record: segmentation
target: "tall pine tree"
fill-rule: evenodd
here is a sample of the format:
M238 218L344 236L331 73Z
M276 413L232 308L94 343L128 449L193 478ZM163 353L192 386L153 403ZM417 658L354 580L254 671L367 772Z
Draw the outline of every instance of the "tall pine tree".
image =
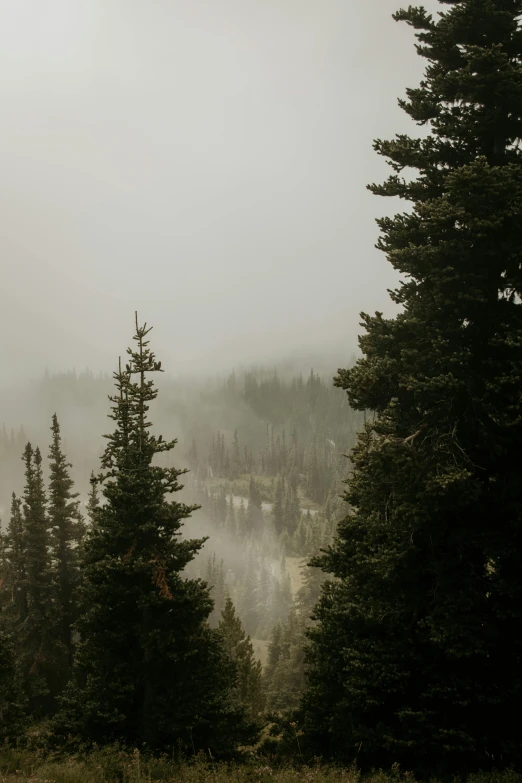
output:
M234 605L231 598L227 596L218 627L226 652L234 663L236 678L232 696L237 706L245 708L248 714L252 720L257 720L264 707L264 697L261 676L261 664L255 657L250 637L246 635L240 619L236 614Z
M285 523L285 502L282 478L278 475L276 486L273 505L272 508L272 514L274 526L277 534L280 535L283 531Z
M65 655L65 660L60 670L64 684L69 680L73 658L73 640L72 627L78 616L78 593L80 582L79 548L85 528L79 509L78 493L73 492L74 483L70 475L71 464L67 461L62 449L59 423L55 413L52 419L52 439L49 456L50 477L49 482L49 501L48 512L51 529L51 548L55 577L59 636Z
M340 525L336 541L320 563L338 579L327 584L316 611L318 626L311 631L308 691L303 710L309 744L317 752L374 767L395 762L427 773L464 771L496 764L522 766L520 725L512 719L522 696L522 494L518 458L522 448L522 263L522 150L522 0L445 0L446 9L436 21L424 9L412 7L395 15L417 29L418 53L429 61L421 87L409 90L401 106L418 124L430 126L432 134L422 139L401 135L375 144L376 151L387 158L394 172L384 185L370 187L375 194L401 197L413 203L412 211L379 221L382 235L378 245L404 280L391 297L403 309L396 318L363 315L362 357L351 370L340 370L336 384L346 390L352 407L377 413L358 440L346 497L353 510ZM400 175L406 167L419 172L413 180Z
M27 587L22 500L12 493L10 518L6 532L2 538L2 572L0 588L2 614L0 616L1 625L7 631L16 632L18 628L25 620L27 616Z
M184 578L183 571L205 542L181 537L182 524L196 508L169 498L181 489L178 478L187 471L152 464L155 456L171 450L176 445L152 434L146 412L158 394L148 374L161 371L161 366L148 346L146 326L139 326L136 318L135 348L128 348L128 363L114 374L116 387L111 416L116 425L102 459L102 481L105 503L96 510L96 524L87 534L84 549L83 613L76 627L81 637L76 659L77 677L62 699L63 709L55 722L55 733L94 742L121 741L129 745L158 750L184 745L189 751L210 747L214 754L227 752L242 738L243 712L232 707L229 696L233 681L233 667L224 652L217 631L211 630L206 622L213 605L208 590L202 581Z
M29 698L30 709L35 717L42 717L54 709L54 699L60 687L60 669L63 661L57 631L57 608L54 594L51 564L49 522L42 466L42 458L39 448L33 449L29 442L24 451L25 477L26 481L23 498L21 569L24 579L19 586L25 606L18 620L19 624L15 635L18 659Z
M100 505L97 483L94 472L91 472L90 481L90 489L86 505L88 517L91 525L93 527L96 523L97 510Z

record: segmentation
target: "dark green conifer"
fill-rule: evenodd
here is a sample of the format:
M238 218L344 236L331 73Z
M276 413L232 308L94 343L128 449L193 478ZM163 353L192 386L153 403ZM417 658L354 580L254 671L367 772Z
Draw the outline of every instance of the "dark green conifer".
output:
M0 616L1 625L6 631L15 633L20 625L24 622L27 616L27 589L26 566L23 523L22 500L12 493L10 518L6 532L2 538L2 571L0 589L2 612Z
M294 534L301 519L301 508L298 494L296 489L290 485L289 501L287 519L288 531L290 535Z
M227 596L218 627L227 654L234 663L236 675L235 686L232 693L235 704L239 707L245 708L250 718L256 721L264 706L264 699L261 678L261 664L255 657L250 637L246 635L240 619L236 614L234 605L231 598Z
M71 465L67 460L62 450L60 428L56 413L52 419L52 439L49 455L49 471L50 469L48 516L51 529L51 551L54 571L59 629L59 638L65 652L65 660L60 669L60 674L64 684L70 679L73 656L73 640L72 627L78 616L78 592L81 578L79 557L81 541L85 531L85 527L79 508L78 493L73 491L74 483L70 475Z
M261 531L263 524L263 515L261 498L258 485L254 477L251 474L249 485L249 495L247 511L247 526L249 531Z
M0 630L0 742L15 741L22 734L27 722L26 715L26 699L23 688L20 674L11 640L4 632Z
M232 478L235 479L241 474L243 466L239 441L238 431L239 430L235 429L233 438L232 451L232 458L231 462L232 468Z
M90 489L87 504L86 504L88 516L91 526L95 526L97 517L97 511L100 505L97 481L94 473L92 470L90 478Z
M282 639L283 629L282 625L279 621L273 627L270 634L268 649L268 655L267 662L264 673L264 677L265 683L270 683L273 677L274 673L282 652Z
M233 681L233 668L224 653L217 631L212 631L206 622L213 605L208 590L202 581L184 578L183 570L201 548L205 539L181 538L182 524L196 508L170 499L181 487L178 478L187 471L152 464L154 456L171 450L175 444L152 434L146 412L158 394L149 375L162 369L145 339L150 330L136 321L135 348L128 348L128 363L114 374L116 387L111 416L116 424L102 459L104 504L96 510L96 524L87 534L84 549L83 613L76 627L81 637L76 659L77 679L62 699L63 709L55 722L55 733L97 743L119 740L128 745L158 750L183 746L189 751L210 748L214 755L228 753L237 741L242 741L243 714L230 705L229 691Z
M208 621L211 627L217 627L227 598L226 582L223 558L218 562L215 553L208 560L206 574L206 583L211 589L211 595L214 605L212 610L209 616Z
M14 638L22 675L29 699L30 710L35 717L41 717L53 710L60 679L59 670L62 663L61 646L57 634L57 610L51 565L49 519L43 477L41 454L39 448L33 449L29 442L24 451L25 477L26 481L23 498L23 529L22 542L25 583L21 585L26 603L26 617L20 620Z
M304 643L305 618L293 607L284 623L275 627L271 640L269 651L269 665L266 670L264 680L267 699L267 708L272 711L285 712L297 709L305 684L305 678L303 661L304 657L303 647Z
M275 494L272 509L272 515L275 529L277 534L279 535L283 532L285 520L285 501L281 477L279 476L277 480Z
M228 533L235 537L237 530L236 515L234 503L234 498L231 493L227 506L226 518L225 523L225 527Z
M338 537L320 564L338 579L327 584L315 613L320 623L311 633L309 685L303 714L312 751L373 767L397 763L426 774L463 772L494 765L522 767L519 724L512 720L522 696L522 485L518 461L522 446L522 282L520 249L522 245L522 59L521 0L452 0L436 21L423 9L411 7L395 16L417 29L418 52L429 61L424 81L400 104L417 123L431 125L432 134L422 139L401 135L390 141L376 141L376 151L388 158L394 172L384 185L370 188L376 194L401 197L413 203L412 211L380 220L380 247L404 280L391 297L403 309L396 318L363 315L362 359L350 370L341 370L337 380L356 409L374 411L352 456L353 468L346 497L353 510L340 525ZM407 168L418 170L413 180L401 175Z

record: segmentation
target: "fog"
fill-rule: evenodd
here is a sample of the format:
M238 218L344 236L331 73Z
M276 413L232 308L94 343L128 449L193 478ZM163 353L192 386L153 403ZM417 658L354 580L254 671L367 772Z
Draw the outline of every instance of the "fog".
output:
M241 361L271 361L298 354L332 355L332 363L355 349L360 310L392 310L385 289L395 284L394 272L374 247L377 236L375 217L396 211L398 205L373 197L364 186L386 176L387 167L372 150L372 139L416 129L396 105L406 86L417 84L424 64L414 51L412 30L391 20L397 0L139 0L0 0L0 97L2 108L0 135L0 252L2 260L1 310L4 326L0 349L4 386L42 372L81 368L109 371L132 334L134 309L155 326L155 349L171 372L196 372L228 368Z

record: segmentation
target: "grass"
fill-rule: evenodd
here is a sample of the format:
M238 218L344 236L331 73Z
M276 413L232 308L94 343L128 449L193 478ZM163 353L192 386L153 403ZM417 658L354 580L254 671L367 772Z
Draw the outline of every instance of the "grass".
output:
M181 762L166 757L154 759L143 757L138 750L128 752L116 747L105 748L91 752L88 756L47 757L40 752L6 746L0 748L0 783L415 783L414 777L395 768L388 773L377 771L363 778L355 768L341 769L320 765L299 767L275 768L255 757L245 763L237 764L215 763L211 757L202 754L194 760ZM471 776L466 783L522 783L522 776L509 772L495 774Z

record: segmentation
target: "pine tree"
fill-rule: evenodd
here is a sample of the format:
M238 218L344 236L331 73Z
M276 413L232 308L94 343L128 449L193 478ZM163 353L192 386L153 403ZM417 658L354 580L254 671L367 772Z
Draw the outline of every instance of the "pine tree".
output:
M30 710L35 717L41 717L54 710L54 700L60 686L59 672L62 662L61 647L57 634L57 608L54 600L53 577L51 566L49 522L42 467L42 458L39 448L33 449L29 442L25 448L23 457L26 481L23 498L22 537L22 565L26 583L20 584L26 605L26 616L19 618L19 626L15 634L16 649L29 699Z
M276 623L271 630L268 648L268 658L264 673L265 688L267 683L270 684L272 680L279 660L282 653L282 640L283 628L281 623Z
M22 685L20 673L17 666L14 650L10 638L0 630L0 742L14 741L22 734L26 724L26 700Z
M297 491L291 486L289 496L289 501L287 519L287 528L290 535L294 535L301 518L301 509Z
M247 531L247 511L243 498L241 498L236 517L238 531L241 536L244 536Z
M247 522L248 530L257 532L261 530L263 525L263 516L260 492L254 477L251 474L249 485L249 496L247 512Z
M368 421L352 455L353 470L346 497L353 509L341 524L334 544L320 564L338 579L326 584L316 611L319 624L311 633L309 684L303 712L309 744L316 752L369 766L385 766L394 762L427 774L464 772L489 766L522 766L519 727L511 718L522 696L522 495L518 459L522 444L522 304L521 246L522 242L522 59L521 0L454 0L436 22L423 8L410 8L395 15L417 29L418 51L429 63L424 80L400 105L419 124L431 124L432 134L422 139L401 135L390 141L376 141L376 151L388 158L394 172L384 185L370 187L375 194L401 197L413 203L411 212L380 220L380 248L405 279L391 297L403 309L396 318L363 315L362 357L351 370L340 370L336 384L347 391L352 407L376 412L374 420ZM419 170L414 180L400 177L406 167Z
M314 434L314 437L309 456L308 467L308 472L307 493L312 500L322 503L325 498L325 485L323 471L318 456L316 439Z
M238 611L243 621L246 631L251 636L255 638L260 620L260 612L258 588L259 582L259 574L258 559L253 551L252 547L248 547L244 559L244 569L241 575L241 588L240 595L237 599Z
M117 740L136 748L144 745L150 749L172 749L180 743L188 749L211 748L214 755L228 752L242 738L243 715L228 704L234 670L223 652L218 633L206 624L213 604L204 582L184 578L183 570L201 548L205 539L180 538L182 524L196 508L167 498L182 488L178 480L185 471L151 464L155 456L171 450L177 441L167 442L151 433L147 412L158 393L148 375L162 370L147 342L148 328L139 326L136 318L135 348L128 348L128 363L114 374L117 394L111 398L116 429L110 436L102 461L103 504L96 512L96 525L88 533L84 547L83 613L76 626L81 638L76 658L77 678L62 699L63 710L54 723L57 736L75 735L85 741L104 742Z
M62 449L59 423L55 413L52 419L52 440L49 456L50 474L48 515L52 533L51 540L51 549L56 582L57 611L59 615L58 635L67 657L60 668L60 672L64 685L69 681L73 658L73 642L72 627L78 616L78 592L80 584L80 576L79 548L85 530L85 526L79 510L78 492L73 492L74 483L69 472L72 465L68 463Z
M275 529L277 534L279 535L283 532L285 519L285 510L284 499L283 484L280 476L278 477L276 487L274 502L272 508L272 515Z
M303 642L304 644L304 618L299 615L294 607L283 625L278 625L274 630L269 650L269 658L270 664L267 668L265 675L265 686L267 694L267 706L270 711L285 712L297 709L305 683Z
M25 621L28 612L27 601L27 584L22 505L22 500L13 493L11 503L11 513L6 533L2 536L2 581L0 587L2 613L0 617L1 625L7 631L16 633L19 627Z
M208 621L211 627L217 627L223 609L227 598L225 573L223 560L218 561L215 554L209 558L207 563L206 580L207 585L211 588L211 595L214 605L212 610L209 616Z
M227 510L225 524L225 528L228 533L234 537L236 536L237 530L236 515L234 503L234 498L231 493L227 506Z
M245 634L240 618L236 615L235 608L230 596L227 597L218 627L227 654L234 663L236 674L236 680L233 692L233 698L236 704L246 709L250 718L256 720L263 709L264 703L261 676L261 664L255 657L250 637Z
M238 477L241 473L242 469L242 462L240 446L239 441L238 431L239 430L235 429L233 438L232 451L232 478L234 479Z
M91 526L96 526L97 512L100 504L97 481L94 473L92 470L90 478L90 489L87 504L86 504L88 516Z

